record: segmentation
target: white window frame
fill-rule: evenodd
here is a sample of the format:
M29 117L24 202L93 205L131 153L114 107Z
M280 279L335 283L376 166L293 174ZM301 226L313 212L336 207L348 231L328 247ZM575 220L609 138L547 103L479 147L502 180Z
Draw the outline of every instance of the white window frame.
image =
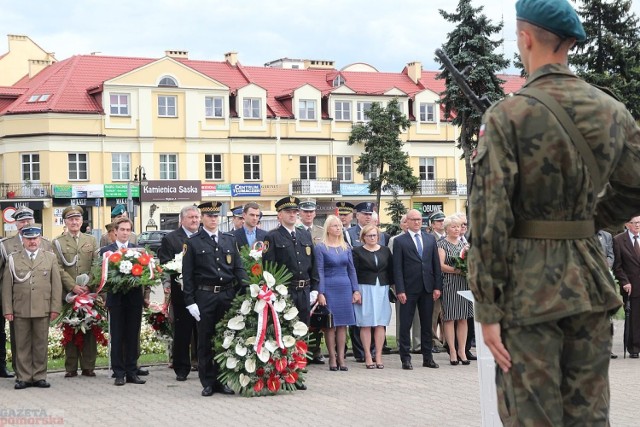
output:
M317 156L313 155L314 156L308 156L300 156L299 160L300 166L300 179L307 180L313 180L317 179L317 168L318 170L317 161Z
M425 123L436 123L436 103L419 103L419 121Z
M245 181L261 181L261 155L251 154L245 154L243 157L243 175Z
M358 101L357 104L357 121L360 122L366 122L370 121L370 119L367 114L367 110L368 111L371 109L372 105L372 101Z
M173 95L158 95L158 117L177 117L177 96ZM169 101L172 101L173 105L169 105L172 103Z
M178 180L178 155L175 153L160 153L159 156L159 162L160 180Z
M419 172L420 180L425 181L432 181L436 179L436 164L435 157L420 157L419 162Z
M88 153L76 152L72 153L68 153L68 181L87 181L89 178L89 158ZM84 171L81 169L84 164Z
M372 178L377 178L379 175L379 171L377 168L372 166L369 170L369 171L364 173L363 176L363 180L366 182L370 182Z
M113 152L111 164L112 164L112 181L127 181L131 180L131 157L130 153L121 153Z
M122 93L112 93L109 95L110 105L110 116L130 116L129 108L130 104L130 95Z
M21 153L21 175L23 181L38 182L40 181L40 168L39 153Z
M299 120L316 120L316 101L314 100L304 99L299 101Z
M339 74L333 79L332 84L333 87L338 87L344 84L345 82L345 80L342 75Z
M261 98L243 98L243 118L257 119L261 118Z
M334 117L336 121L351 121L352 119L351 109L352 105L351 101L335 101L334 106Z
M205 180L214 181L219 181L223 179L223 169L222 154L205 154ZM216 170L216 165L219 165L219 170Z
M210 118L222 118L224 115L224 98L216 96L206 96L205 99L205 117Z
M342 182L353 182L353 158L350 156L336 156L337 174L337 179Z
M178 87L178 85L176 79L170 76L163 76L158 84L159 87Z

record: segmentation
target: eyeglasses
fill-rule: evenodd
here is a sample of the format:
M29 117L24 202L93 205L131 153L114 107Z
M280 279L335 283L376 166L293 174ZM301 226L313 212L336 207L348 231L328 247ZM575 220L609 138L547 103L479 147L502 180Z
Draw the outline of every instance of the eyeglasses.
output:
M629 223L633 225L636 226L640 225L640 221L634 221L636 222L631 222Z
M408 221L422 221L422 218L407 218Z
M376 238L379 236L376 234L367 234L369 235L365 235L365 237L370 238Z
M466 227L467 227L467 223L462 223L461 226Z

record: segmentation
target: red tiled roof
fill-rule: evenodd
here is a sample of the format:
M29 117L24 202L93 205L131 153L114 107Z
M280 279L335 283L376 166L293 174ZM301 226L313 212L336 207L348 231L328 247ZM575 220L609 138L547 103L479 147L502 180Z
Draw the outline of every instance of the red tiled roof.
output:
M0 97L17 97L24 93L27 89L22 87L10 86L0 86Z

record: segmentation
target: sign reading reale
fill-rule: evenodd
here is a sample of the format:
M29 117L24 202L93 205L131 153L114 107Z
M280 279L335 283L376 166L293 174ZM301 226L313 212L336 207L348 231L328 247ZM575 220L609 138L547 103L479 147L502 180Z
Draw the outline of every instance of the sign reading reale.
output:
M158 180L156 181L148 181L147 185L141 187L141 201L201 201L201 181L197 180Z

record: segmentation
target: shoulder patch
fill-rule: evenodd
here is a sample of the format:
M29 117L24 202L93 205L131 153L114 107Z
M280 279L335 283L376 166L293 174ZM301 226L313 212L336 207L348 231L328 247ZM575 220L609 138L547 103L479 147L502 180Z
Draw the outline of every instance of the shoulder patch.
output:
M185 242L183 245L183 257L187 252L187 245Z
M263 254L268 252L269 246L269 241L264 241L263 244L262 248L262 252Z

